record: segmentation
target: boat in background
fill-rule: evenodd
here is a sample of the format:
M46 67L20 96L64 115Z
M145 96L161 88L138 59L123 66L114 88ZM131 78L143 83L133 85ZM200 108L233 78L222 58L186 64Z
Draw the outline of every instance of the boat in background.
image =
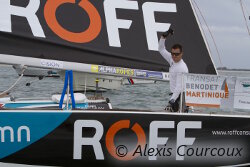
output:
M99 91L104 92L108 90L118 90L121 88L123 79L122 77L114 76L106 76L95 74L86 73L80 72L73 72L74 77L73 80L73 87L75 92L80 92L91 91L96 92L94 91ZM60 71L59 73L62 79L64 79L64 71Z
M30 67L26 69L23 74L24 76L33 77L60 77L60 76L57 71L57 70L46 69L42 68ZM11 67L13 67L19 76L23 75L22 74L22 66L20 65L14 65Z
M50 99L46 98L20 98L6 97L0 98L0 110L9 109L7 110L16 109L45 109L59 109L61 94L54 94L56 95L52 95ZM112 106L109 99L108 98L104 99L102 96L96 96L86 97L86 95L81 93L74 93L75 103L75 109L79 109L81 110L85 109L106 110L112 109ZM68 109L72 109L72 104L71 99L69 96L70 100L69 103L69 107L67 108L66 104L67 102L66 98L65 96L62 108L64 110Z
M118 90L120 89L122 85L126 85L145 84L154 84L157 82L154 80L137 79L131 78L125 78L117 76L106 76L94 74L79 72L74 72L74 82L73 86L76 93L77 92L92 91L96 91L96 87L97 81L99 86L98 87L99 91L103 91L104 92L110 90ZM32 67L28 67L23 73L24 78L25 77L61 77L63 81L64 77L65 71L55 70L40 68ZM22 66L20 65L14 65L11 67L13 67L19 76L23 75L22 74Z
M73 72L74 78L73 83L74 91L78 92L91 91L96 91L97 84L98 86L98 91L102 91L104 92L110 90L119 90L124 85L129 85L148 84L154 84L158 81L154 80L146 79L130 78L117 76L110 76L97 74L93 74L80 72ZM60 71L59 73L61 78L64 79L64 71ZM169 80L169 75L166 74L166 81Z

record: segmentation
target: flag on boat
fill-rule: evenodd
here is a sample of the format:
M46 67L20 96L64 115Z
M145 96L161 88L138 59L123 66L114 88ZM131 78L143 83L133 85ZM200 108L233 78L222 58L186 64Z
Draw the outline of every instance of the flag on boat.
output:
M229 83L230 83L232 79L228 77L224 76L209 75L187 74L184 75L184 82L185 96L186 104L189 106L206 107L210 108L212 107L216 108L227 107L234 107L232 106L227 106L229 101L232 105L233 100L230 99L233 98L234 94L229 88ZM230 88L232 87L234 89L235 84L234 81L231 87L231 83Z
M236 82L235 90L234 107L234 108L241 109L249 109L250 107L250 79L246 78L238 78Z

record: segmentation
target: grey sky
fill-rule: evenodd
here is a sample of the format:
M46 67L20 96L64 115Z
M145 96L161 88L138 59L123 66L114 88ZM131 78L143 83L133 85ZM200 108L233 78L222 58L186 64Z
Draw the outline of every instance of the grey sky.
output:
M207 23L216 43L221 58L221 62L219 61L219 57L216 51L216 49L210 34L206 25L202 22L203 27L208 41L211 48L212 57L215 63L216 67L223 66L230 68L241 68L250 69L250 36L248 32L244 16L241 9L240 0L194 0L198 6ZM249 21L250 13L250 0L242 0L245 8L245 13L247 17L247 23L250 30L250 19ZM197 13L202 21L200 13Z

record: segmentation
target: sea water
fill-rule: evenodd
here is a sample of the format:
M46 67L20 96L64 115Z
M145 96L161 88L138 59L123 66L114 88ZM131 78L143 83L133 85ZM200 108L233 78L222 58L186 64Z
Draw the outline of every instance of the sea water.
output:
M163 110L167 104L170 97L169 94L169 82L157 82L154 84L148 84L128 85L124 85L118 90L111 90L104 93L103 92L103 96L110 99L113 108L125 109L148 110L152 110L156 111L159 110ZM37 78L31 77L23 77L21 80L11 92L10 95L17 98L40 98L45 97L50 98L54 94L61 94L64 82L61 78L46 77L41 80ZM4 65L0 65L0 92L1 92L9 88L19 77L15 71L11 66ZM233 76L250 77L250 71L219 71L219 75ZM205 109L211 111L216 111L218 110L212 109Z
M113 108L128 109L139 109L156 110L160 110L164 108L168 101L169 97L168 93L169 93L169 82L158 82L155 84L125 85L118 90L112 90L102 93L104 97L109 98L113 107ZM61 78L50 77L46 77L41 80L38 79L38 77L23 77L19 83L15 87L10 94L12 97L21 98L33 98L31 97L38 98L45 97L50 98L54 94L61 94L64 82ZM0 92L1 92L9 88L19 77L15 70L11 66L1 65L0 68ZM29 83L31 84L29 86L25 86Z

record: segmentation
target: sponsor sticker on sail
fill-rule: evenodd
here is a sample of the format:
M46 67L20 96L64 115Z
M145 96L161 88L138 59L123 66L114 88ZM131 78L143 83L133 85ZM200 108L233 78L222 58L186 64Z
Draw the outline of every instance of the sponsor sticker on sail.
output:
M249 109L250 107L250 80L245 78L237 78L236 83L235 90L234 107L234 108L241 109Z
M40 65L43 67L50 68L58 69L62 69L63 67L63 62L62 61L50 60L43 59L40 61Z
M98 66L98 72L101 73L112 74L116 74L124 76L133 76L135 75L135 71L134 69L124 68L118 67L104 66L100 66L102 65Z
M91 72L93 72L97 73L99 68L98 69L98 65L91 65Z
M209 107L220 108L221 106L222 101L229 99L229 90L227 80L227 78L223 76L207 75L186 74L184 78L185 97L186 103L188 106Z

